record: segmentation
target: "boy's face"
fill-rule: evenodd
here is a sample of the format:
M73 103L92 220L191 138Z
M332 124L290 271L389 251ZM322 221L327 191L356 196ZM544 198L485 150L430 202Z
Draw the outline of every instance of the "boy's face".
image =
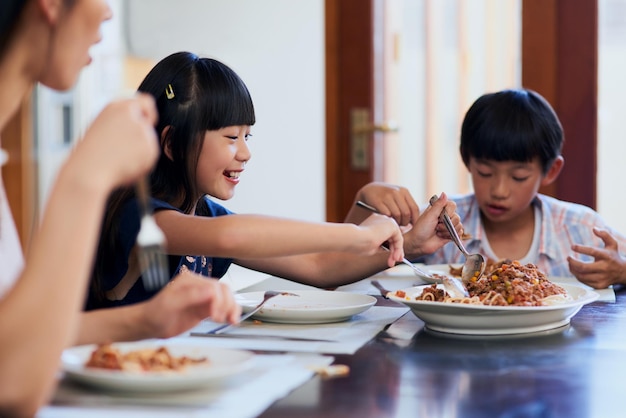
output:
M539 159L535 158L530 162L481 160L470 157L468 167L471 177L476 198L482 213L490 221L496 223L512 221L529 209L532 201L537 194L540 187L543 183L544 177Z

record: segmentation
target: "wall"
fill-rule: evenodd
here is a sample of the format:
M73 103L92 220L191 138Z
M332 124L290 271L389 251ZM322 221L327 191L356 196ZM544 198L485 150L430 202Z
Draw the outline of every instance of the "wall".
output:
M231 0L227 1L217 0L128 0L124 2L125 24L127 35L127 53L136 57L158 60L173 52L186 50L218 59L233 68L247 84L254 100L257 118L249 143L253 156L245 171L235 197L226 206L239 213L251 212L277 215L310 220L324 220L325 214L324 25L324 0Z

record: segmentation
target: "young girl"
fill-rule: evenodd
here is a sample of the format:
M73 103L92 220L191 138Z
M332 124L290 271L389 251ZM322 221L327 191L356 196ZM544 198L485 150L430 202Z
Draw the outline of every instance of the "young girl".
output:
M55 381L62 350L73 342L98 342L177 335L209 315L220 320L236 321L240 311L228 289L188 273L150 302L129 307L81 313L106 198L115 187L132 182L145 174L157 158L158 149L153 127L157 117L154 101L148 94L108 105L90 127L60 170L38 228L24 258L5 191L4 179L0 177L0 319L0 416L34 416L37 410L49 397ZM89 48L100 40L99 25L111 17L111 11L104 0L41 1L37 0L1 0L0 9L0 132L5 127L35 83L39 82L54 89L67 90L74 84L82 67L90 63Z
M155 96L159 113L157 128L162 154L151 176L151 191L156 220L166 235L171 271L191 270L210 277L223 277L232 262L251 269L321 287L330 287L360 279L395 264L403 257L403 237L395 221L387 216L370 215L361 225L305 222L265 216L235 215L206 195L223 200L231 199L251 156L247 144L255 117L252 101L246 85L230 68L216 60L198 57L188 52L180 52L165 58L152 69L138 89ZM144 300L152 296L143 286L134 251L135 239L139 229L138 209L132 189L121 189L110 198L101 238L88 308L129 304ZM422 240L443 244L447 240L436 235L437 216L445 206L445 196L431 214L424 218L420 227L414 227ZM379 248L386 241L390 249L388 253Z

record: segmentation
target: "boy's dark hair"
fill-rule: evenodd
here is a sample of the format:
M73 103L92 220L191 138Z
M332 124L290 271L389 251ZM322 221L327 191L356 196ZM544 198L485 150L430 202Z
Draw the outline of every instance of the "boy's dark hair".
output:
M468 166L470 158L499 161L514 161L527 162L538 156L544 175L548 171L554 159L560 155L564 138L562 126L553 108L540 94L528 89L510 89L484 95L475 101L466 113L461 130L460 151L464 164Z

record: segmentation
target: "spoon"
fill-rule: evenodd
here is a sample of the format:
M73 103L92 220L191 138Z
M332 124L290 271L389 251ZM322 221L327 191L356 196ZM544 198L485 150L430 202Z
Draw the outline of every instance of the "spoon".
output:
M471 280L478 280L483 273L486 265L486 262L484 256L478 253L472 254L468 253L457 233L448 214L443 210L440 216L441 216L445 226L452 238L452 239L462 253L465 255L466 259L465 263L463 264L461 276L463 282L468 282ZM439 198L435 195L430 198L430 205L432 206Z
M416 266L407 259L403 257L402 262L410 267L417 276L424 277L436 282L441 280L447 292L454 297L469 297L468 291L458 279L450 277L441 278L437 278L430 274L422 270ZM380 214L380 212L374 207L362 201L357 201L356 205L375 213ZM383 244L380 247L389 252L389 248ZM378 288L378 286L372 282L373 285ZM382 289L380 289L382 294Z

